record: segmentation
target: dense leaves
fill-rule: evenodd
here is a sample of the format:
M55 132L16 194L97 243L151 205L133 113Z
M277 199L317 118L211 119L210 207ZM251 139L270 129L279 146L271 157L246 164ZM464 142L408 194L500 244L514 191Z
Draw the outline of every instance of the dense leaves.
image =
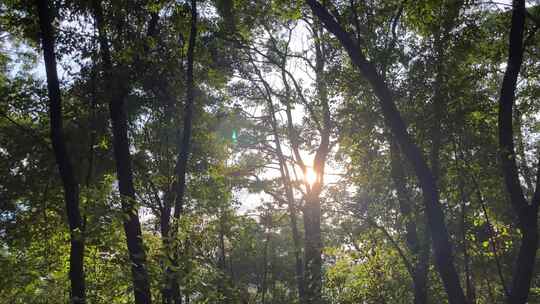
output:
M40 26L37 1L10 0L0 3L0 223L0 303L73 303L73 241L84 241L85 303L363 303L540 303L540 275L537 252L539 189L540 7L537 1L258 1L230 0L48 1L60 93L63 137L68 157L58 157L50 135L55 122L50 115L55 105L45 68L43 48L47 34ZM65 199L66 182L57 165L69 159L78 188L81 228L72 229ZM127 164L133 178L133 194L123 193L119 163ZM126 223L141 222L140 250L134 252ZM124 155L118 153L119 130L125 132ZM396 130L396 112L405 126ZM447 237L449 247L442 246L441 236ZM527 251L533 262L522 262ZM440 208L441 222L433 220ZM176 203L182 193L181 211Z

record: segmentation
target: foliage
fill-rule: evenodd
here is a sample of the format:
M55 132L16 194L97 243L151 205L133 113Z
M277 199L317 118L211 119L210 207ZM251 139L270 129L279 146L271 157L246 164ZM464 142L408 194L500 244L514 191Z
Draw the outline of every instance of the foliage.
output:
M403 180L412 210L404 212L394 176L392 136L375 95L366 78L358 72L338 40L326 30L303 1L197 1L199 15L194 70L196 88L191 155L188 162L185 207L178 224L170 219L175 198L177 159L181 144L186 85L186 68L191 9L187 1L139 0L135 1L102 1L115 75L125 86L131 157L153 300L161 303L171 272L176 274L184 300L193 303L300 303L297 262L305 257L312 189L321 186L316 200L321 209L323 303L414 303L415 294L411 269L421 258L410 245L408 223L414 222L420 245L429 250L430 233L419 182L412 165L402 157ZM487 1L435 1L324 1L332 14L359 42L362 50L388 84L411 137L426 157L431 168L438 166L436 181L460 279L476 304L505 302L522 236L506 190L499 157L498 103L503 74L506 66L511 7ZM36 8L32 1L11 0L0 3L0 242L0 303L66 303L69 298L69 233L62 186L49 137L48 101ZM51 1L55 17L56 47L63 102L63 124L69 153L81 191L80 202L85 228L76 237L84 238L87 303L133 303L132 273L121 222L126 215L121 209L107 102L108 94L91 1ZM513 114L514 136L520 181L526 197L532 200L537 182L540 80L539 5L527 6L524 59ZM447 297L431 254L428 258L427 291L429 303L447 303ZM303 178L302 165L314 169L326 135L329 142L322 164L325 174L315 187ZM528 303L540 303L540 271L535 267ZM180 258L176 265L170 249L175 247ZM166 229L179 229L174 235Z

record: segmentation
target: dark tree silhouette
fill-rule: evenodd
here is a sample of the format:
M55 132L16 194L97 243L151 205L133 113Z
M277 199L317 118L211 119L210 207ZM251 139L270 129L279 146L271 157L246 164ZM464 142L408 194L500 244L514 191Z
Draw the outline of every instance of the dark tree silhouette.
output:
M523 39L525 27L525 20L526 12L524 0L514 0L513 7L509 43L509 54L500 94L498 123L499 131L500 156L504 178L510 201L518 219L518 226L521 232L522 236L511 285L507 299L508 304L523 304L527 302L535 264L536 255L538 247L538 210L540 202L540 170L537 176L535 193L529 203L523 192L516 163L516 155L514 145L514 135L512 123L516 86L523 59L524 48Z
M436 181L430 169L420 148L416 145L408 132L406 125L394 102L392 94L384 79L379 74L372 62L367 59L360 48L358 43L352 36L329 12L322 4L315 0L306 1L315 14L323 23L327 30L336 36L347 52L353 63L368 81L379 100L384 118L401 150L413 167L423 192L423 200L426 210L428 225L431 231L436 264L451 304L466 303L466 299L453 260L452 246L445 222L444 214L439 202L439 193Z
M116 170L123 211L126 215L123 223L131 265L132 277L136 304L146 304L151 303L151 295L146 260L146 255L143 243L141 225L139 220L133 181L133 173L131 165L130 145L128 135L128 126L125 102L129 90L122 78L127 76L122 73L117 73L112 61L101 3L99 0L93 0L94 14L99 35L100 50L106 87L104 91L107 95L112 126L114 158L116 163Z
M66 145L63 128L62 101L57 69L55 50L54 31L52 24L52 10L49 5L49 1L43 0L37 1L42 44L46 73L49 101L50 129L50 135L56 161L60 174L64 190L64 197L70 232L70 243L69 276L71 283L71 294L70 298L72 303L85 303L86 299L85 294L84 257L84 236L83 225L79 205L79 184L74 173L73 166Z

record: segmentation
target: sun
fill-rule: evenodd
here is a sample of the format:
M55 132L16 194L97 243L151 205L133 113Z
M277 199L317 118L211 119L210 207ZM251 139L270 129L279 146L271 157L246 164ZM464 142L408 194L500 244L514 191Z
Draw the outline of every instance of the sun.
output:
M314 168L307 167L306 170L304 177L305 182L306 182L311 186L317 181L318 177L318 175L315 170L312 169Z

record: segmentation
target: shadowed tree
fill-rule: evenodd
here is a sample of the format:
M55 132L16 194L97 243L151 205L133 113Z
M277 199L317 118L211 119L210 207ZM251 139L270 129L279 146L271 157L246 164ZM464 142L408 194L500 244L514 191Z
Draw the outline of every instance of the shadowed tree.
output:
M125 100L129 92L126 71L118 67L113 66L101 1L93 0L92 2L97 29L104 76L106 98L109 106L113 137L113 149L121 203L124 215L123 223L131 266L135 304L146 304L151 303L151 294L146 259L146 255L143 243L142 232L136 204L135 190L133 182L133 174L131 161L130 144L128 136L128 125Z
M321 21L327 30L335 35L347 52L353 64L368 81L379 101L385 120L401 150L414 169L423 193L423 202L426 210L428 225L432 234L432 240L435 256L435 262L451 304L467 303L454 262L451 243L442 208L439 201L439 191L433 173L429 167L421 150L414 142L401 115L394 102L393 94L386 81L377 71L373 63L367 59L360 47L360 42L349 33L336 19L323 4L314 0L307 1L313 12Z
M521 233L521 242L513 274L511 285L507 299L508 304L522 304L527 303L531 283L535 266L535 262L538 246L538 212L540 201L540 171L538 169L535 192L529 203L523 191L516 161L516 154L514 144L513 117L513 110L515 99L517 82L523 59L526 9L524 0L514 0L509 38L509 54L500 94L498 123L499 131L500 156L506 188L509 194L509 199L518 220L517 225Z
M196 0L190 0L190 7L191 15L189 41L187 53L186 82L186 90L181 145L179 151L175 168L176 178L174 189L175 196L174 211L171 240L173 241L172 247L174 251L172 254L173 258L172 264L178 268L180 256L180 251L175 239L178 233L179 226L184 209L184 205L186 185L186 177L191 145L194 105L195 93L194 72L193 74L194 64L195 48L197 32L197 4ZM181 286L179 284L179 271L173 271L171 285L172 291L171 295L175 304L182 304Z
M53 12L47 0L37 0L43 52L43 56L45 64L49 101L50 129L50 135L56 161L60 174L64 190L64 197L69 225L70 235L69 275L71 286L70 303L86 303L85 290L84 259L84 231L79 205L79 184L76 179L69 153L66 144L63 127L62 102L56 62L54 34L54 29L52 25L53 16Z

